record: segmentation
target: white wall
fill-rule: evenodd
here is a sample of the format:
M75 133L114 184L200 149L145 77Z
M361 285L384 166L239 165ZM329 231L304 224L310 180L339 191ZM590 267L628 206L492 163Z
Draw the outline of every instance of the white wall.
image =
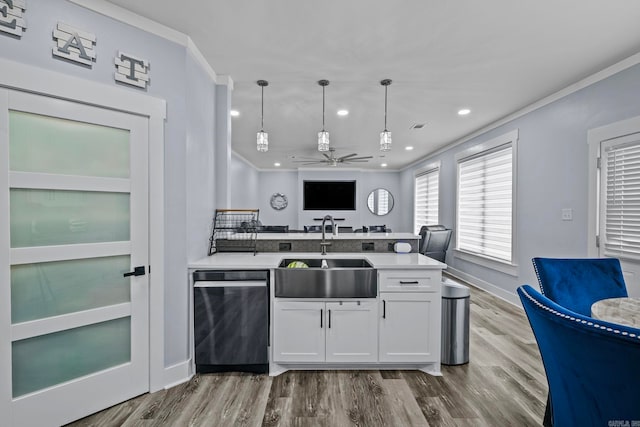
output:
M346 218L339 225L352 226L354 229L371 225L385 225L395 231L410 232L411 228L405 227L402 220L406 203L402 203L401 197L400 174L394 171L371 171L348 169L309 169L277 171L258 171L239 157L234 155L232 161L232 208L259 207L261 222L266 225L289 225L291 229L302 229L304 225L320 224L313 219L329 214L339 218ZM356 180L356 211L303 211L302 188L304 180ZM386 188L394 196L395 207L387 216L375 216L367 209L367 195L376 188ZM288 199L288 207L278 212L270 207L270 198L275 193L283 193ZM254 181L256 186L251 188Z
M532 257L587 257L587 234L596 232L587 228L588 168L587 131L592 128L640 115L640 66L636 65L520 117L431 158L401 173L402 191L405 212L409 212L413 202L413 176L416 170L436 160L441 160L440 191L440 222L450 227L455 226L456 168L454 158L455 154L473 145L486 141L515 129L519 129L516 215L517 227L515 234L517 249L515 260L519 266L518 276L512 276L454 257L450 250L447 257L447 265L496 286L502 295L516 302L515 289L522 283L538 284L530 261ZM561 221L562 208L573 208L573 221ZM407 227L412 223L412 216L402 215L402 220Z
M166 40L63 0L29 0L26 17L28 27L20 40L0 34L0 57L25 64L116 87L113 76L115 71L114 58L119 50L149 60L151 81L147 94L167 101L167 118L165 126L165 263L152 268L164 268L165 282L165 367L184 361L188 353L187 328L188 320L187 289L187 247L193 257L201 249L203 236L208 230L201 230L205 209L208 214L213 196L206 188L191 188L187 183L200 182L207 187L206 180L210 179L212 163L205 161L210 149L213 120L207 119L212 107L206 98L212 93L206 78L192 59L188 59L186 47ZM58 20L95 34L97 38L96 52L97 60L91 69L51 57L51 50L54 45L51 34ZM138 93L146 93L138 89L121 85L117 86ZM202 94L196 94L202 83L206 88ZM187 178L187 165L189 161L189 178Z
M291 229L298 229L298 196L297 191L298 175L298 171L260 171L259 178L258 205L260 209L260 217L263 224L268 225L289 225ZM280 193L285 195L288 200L288 206L282 210L275 210L271 207L270 202L271 196L276 193Z
M229 171L230 171L228 179L230 192L230 202L229 206L218 206L218 208L251 209L260 208L259 173L257 169L240 157L232 153ZM262 216L262 208L259 215Z

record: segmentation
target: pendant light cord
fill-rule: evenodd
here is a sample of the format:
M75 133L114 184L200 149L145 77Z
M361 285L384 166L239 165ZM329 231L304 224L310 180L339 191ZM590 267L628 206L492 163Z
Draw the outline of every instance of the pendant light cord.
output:
M326 131L325 130L325 86L322 86L323 90L323 95L322 120L322 132Z
M384 131L387 132L387 93L388 85L385 85L385 109L384 118L385 116L384 123L385 121L384 127Z
M261 88L261 132L263 132L264 124L264 85L262 85Z

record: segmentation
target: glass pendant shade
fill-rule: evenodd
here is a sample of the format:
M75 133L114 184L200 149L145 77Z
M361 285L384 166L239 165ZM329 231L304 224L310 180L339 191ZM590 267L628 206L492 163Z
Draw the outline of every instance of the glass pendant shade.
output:
M391 149L392 139L391 132L387 130L387 94L388 86L392 83L392 79L383 79L380 83L385 89L384 115L384 130L380 134L380 151L390 151Z
M381 132L380 135L380 151L390 151L391 149L392 139L392 135L390 131L384 130L386 131Z
M256 147L258 152L268 152L268 133L264 131L264 87L268 86L268 82L265 80L258 80L257 83L261 88L261 130L257 134L257 145Z
M318 151L323 152L329 151L329 146L330 142L329 137L329 132L323 130L323 131L318 132Z
M265 152L268 151L268 133L261 130L257 134L257 151L261 152Z

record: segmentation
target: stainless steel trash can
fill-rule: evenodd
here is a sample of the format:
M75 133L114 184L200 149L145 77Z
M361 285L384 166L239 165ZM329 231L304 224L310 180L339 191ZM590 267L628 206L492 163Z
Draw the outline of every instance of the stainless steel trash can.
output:
M469 362L469 326L470 292L468 287L450 280L445 279L442 284L442 322L441 363L447 365L457 365L464 364Z

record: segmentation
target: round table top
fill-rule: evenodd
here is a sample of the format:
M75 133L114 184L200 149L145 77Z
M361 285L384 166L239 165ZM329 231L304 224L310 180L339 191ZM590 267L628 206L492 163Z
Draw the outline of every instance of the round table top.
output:
M628 326L640 328L640 298L626 297L622 298L613 298L601 300L594 303L591 307L592 317L597 319Z

